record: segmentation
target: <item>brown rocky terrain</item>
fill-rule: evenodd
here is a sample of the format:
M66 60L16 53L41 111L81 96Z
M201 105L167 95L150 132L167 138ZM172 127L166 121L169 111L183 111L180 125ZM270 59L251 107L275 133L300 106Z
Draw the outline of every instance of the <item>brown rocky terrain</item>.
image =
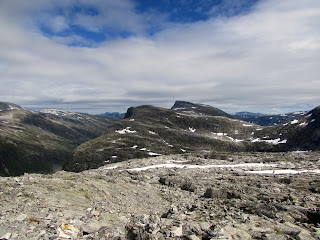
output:
M77 173L61 171L51 175L28 174L18 177L0 177L0 239L194 239L295 239L299 240L320 239L320 152L256 153L231 153L203 152L178 155L171 155L142 159L135 159Z

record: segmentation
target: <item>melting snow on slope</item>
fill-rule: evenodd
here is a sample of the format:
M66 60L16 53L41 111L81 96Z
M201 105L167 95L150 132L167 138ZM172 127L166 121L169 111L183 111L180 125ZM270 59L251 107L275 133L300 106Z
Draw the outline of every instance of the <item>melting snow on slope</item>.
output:
M197 130L195 128L189 127L189 131L191 132L195 132Z
M152 131L149 131L149 134L155 135L156 133Z
M320 170L300 170L286 169L282 169L280 170L269 170L251 171L246 171L246 173L259 174L294 174L309 173L313 173L320 174Z
M130 128L132 127L128 127L122 130L116 130L115 132L119 133L120 134L132 133L136 133L136 131L131 131Z
M274 144L274 145L287 143L287 139L281 140L280 138L274 139L263 140L259 138L255 139L250 141L253 142L265 142Z
M226 133L213 133L212 131L212 134L219 136L226 136L228 134Z
M161 164L148 166L139 168L128 169L126 170L133 171L142 171L150 169L161 168L177 168L196 169L216 168L246 168L265 167L276 167L278 166L274 164L254 163L234 164L233 165L229 164L221 165L203 165L205 166L197 165L188 165L180 164L168 163L164 163L166 164Z
M243 124L243 126L248 127L250 127L254 125L246 124Z
M118 168L118 166L110 166L112 167L108 167L102 168L105 170L110 170Z
M151 152L147 153L151 156L161 156L162 154L155 153Z
M235 139L229 136L225 136L232 141L237 142L241 142L245 140L243 140Z
M292 124L296 124L300 121L296 119L290 122Z

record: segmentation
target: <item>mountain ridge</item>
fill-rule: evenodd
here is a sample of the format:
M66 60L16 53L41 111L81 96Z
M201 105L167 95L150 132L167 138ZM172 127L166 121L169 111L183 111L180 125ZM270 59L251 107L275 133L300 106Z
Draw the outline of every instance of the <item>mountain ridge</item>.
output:
M13 175L20 175L26 172L31 172L50 173L60 168L62 164L66 161L73 149L80 144L102 134L109 124L117 120L116 118L105 116L101 116L50 109L51 110L33 111L29 110L12 103L0 102L0 109L0 175L4 176Z
M303 134L303 125L286 124L268 127L264 127L233 118L221 110L208 106L181 101L177 101L172 109L167 109L146 105L135 107L130 107L127 112L124 119L110 126L105 133L98 138L85 143L76 148L68 162L64 165L63 169L69 171L81 171L93 168L97 168L106 164L128 160L134 158L140 158L161 155L194 152L201 152L205 151L209 152L222 151L232 152L251 151L283 151L306 150L318 150L320 145L318 141L318 130L319 126L308 130L310 126L306 126L307 134ZM311 142L307 137L308 133L317 129L313 135L316 140ZM296 136L305 136L303 140L295 141ZM301 117L300 124L307 115ZM282 126L289 126L283 129Z

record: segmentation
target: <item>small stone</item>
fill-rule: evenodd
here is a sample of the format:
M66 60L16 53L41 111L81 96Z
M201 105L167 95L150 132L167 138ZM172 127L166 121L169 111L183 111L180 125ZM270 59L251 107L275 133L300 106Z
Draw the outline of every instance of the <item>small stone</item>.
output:
M200 240L200 238L195 235L189 235L188 237L187 235L187 239L192 240Z
M183 229L182 225L179 227L173 227L171 231L170 230L170 235L173 237L182 237L183 235Z
M83 232L89 233L93 233L98 231L100 228L104 226L105 225L99 222L92 222L81 226Z
M308 231L304 230L303 230L296 236L296 240L312 240L314 239Z
M4 234L4 235L0 237L1 240L6 240L10 239L10 238L12 234L11 233L8 233Z
M62 225L63 229L68 229L69 230L73 228L74 227L70 224L64 224Z
M27 215L26 214L22 214L18 216L15 220L20 222L24 221L27 217Z
M94 216L100 216L101 214L101 212L96 210L92 210L94 211L91 211L91 215Z
M58 235L58 237L64 239L71 239L71 236L63 232L63 231L60 227L57 229Z

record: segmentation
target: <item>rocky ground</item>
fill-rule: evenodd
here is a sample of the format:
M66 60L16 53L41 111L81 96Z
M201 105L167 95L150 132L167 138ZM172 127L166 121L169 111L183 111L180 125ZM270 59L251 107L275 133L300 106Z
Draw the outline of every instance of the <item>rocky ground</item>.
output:
M309 239L320 239L320 152L297 152L295 153L207 153L161 156L144 159L138 159L104 166L98 169L75 173L61 171L51 175L28 174L18 177L0 177L0 239L193 239ZM271 170L262 174L255 171ZM296 171L288 174L288 169Z

